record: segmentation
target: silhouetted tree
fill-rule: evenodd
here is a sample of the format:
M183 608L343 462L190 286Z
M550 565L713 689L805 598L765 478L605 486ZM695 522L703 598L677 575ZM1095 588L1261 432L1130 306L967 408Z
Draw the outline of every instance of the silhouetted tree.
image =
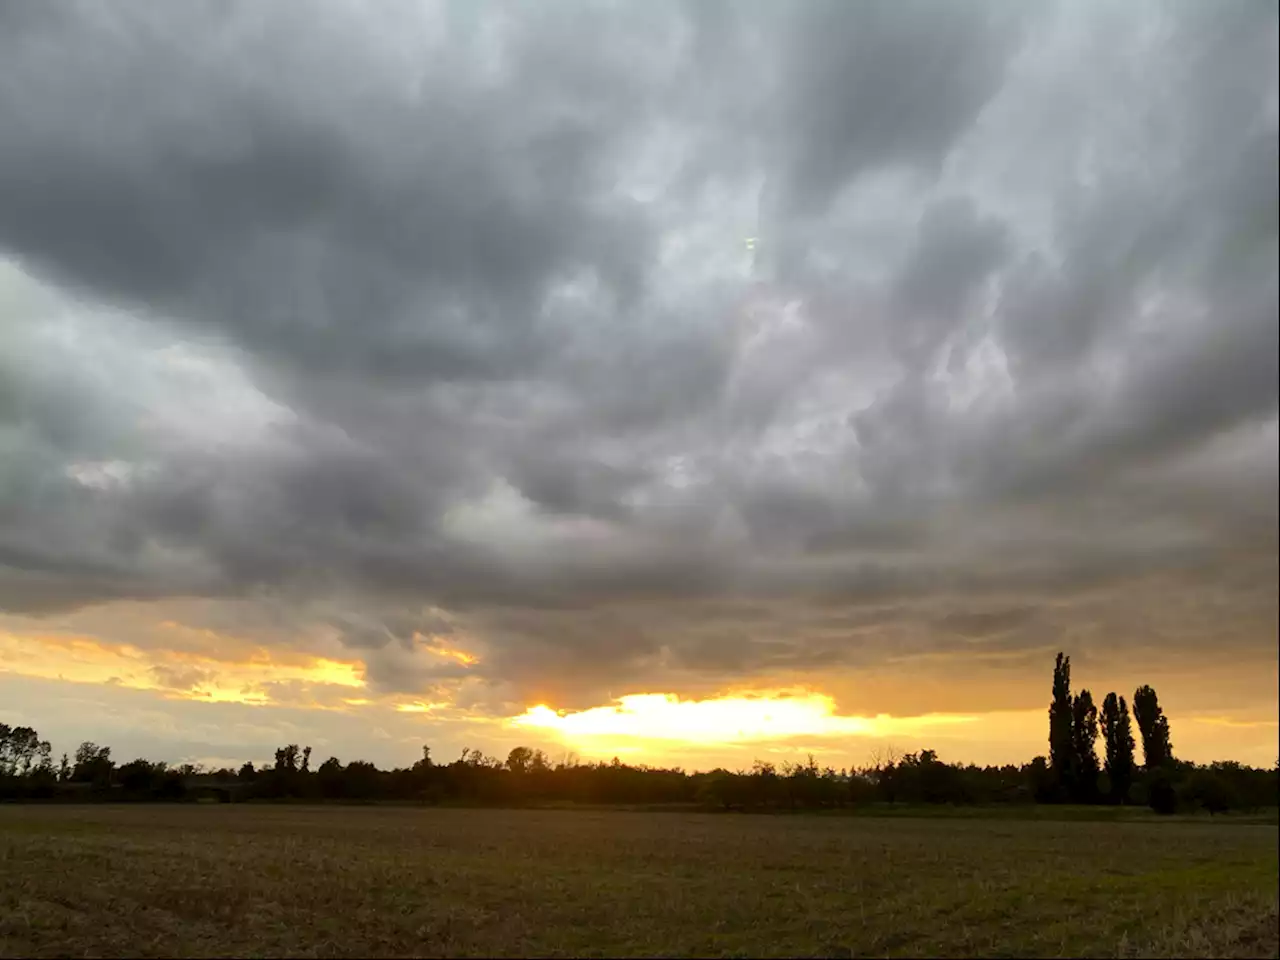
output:
M135 800L158 799L174 800L181 799L185 792L184 778L180 770L169 770L164 762L153 763L143 758L139 758L120 766L116 772L116 778L121 788L129 799Z
M1115 802L1123 803L1127 802L1133 780L1135 743L1133 738L1128 707L1124 698L1110 692L1104 699L1101 718L1105 757L1105 768L1110 784L1110 798Z
M509 752L506 764L508 770L518 775L526 773L529 769L533 756L533 752L529 747L517 746Z
M369 762L357 760L348 764L342 771L344 783L343 793L349 798L360 800L373 799L379 795L380 783L382 775L375 765Z
M1056 658L1053 678L1052 701L1049 710L1049 737L1050 753L1049 764L1060 798L1072 797L1075 793L1073 726L1073 703L1070 687L1070 658L1060 651Z
M1216 770L1202 768L1194 771L1187 780L1182 792L1185 799L1191 805L1205 810L1211 814L1226 812L1239 804L1239 799L1235 794L1229 781Z
M346 780L342 763L335 757L331 757L322 762L316 772L316 781L321 796L328 798L336 798L345 796Z
M306 776L300 768L300 760L304 757L297 744L289 744L275 750L273 767L268 771L264 771L260 778L262 782L259 791L262 795L282 798L300 796L304 788Z
M1224 785L1233 807L1252 810L1280 805L1280 769L1262 770L1249 767L1234 761L1219 761L1211 764L1208 768Z
M76 750L71 776L73 781L92 784L99 789L109 786L114 765L110 759L110 747L100 746L92 742L84 741Z
M120 766L118 773L118 779L121 786L126 792L136 794L145 794L150 792L152 773L152 764L141 757Z
M1029 791L1034 801L1038 803L1053 802L1058 796L1058 787L1056 779L1045 756L1037 756L1025 768Z
M0 724L0 776L24 777L30 774L32 770L48 762L50 751L49 742L40 740L37 730L26 726L12 727L6 724Z
M1176 789L1166 768L1160 767L1149 771L1146 782L1148 805L1154 812L1166 815L1176 813L1178 805L1178 799Z
M290 744L275 751L275 758L274 771L278 773L291 774L297 772L299 750L297 744Z
M442 772L431 759L431 749L429 745L423 745L421 758L413 764L404 779L406 795L430 803L438 803L444 796Z
M1145 769L1152 770L1161 768L1173 761L1173 755L1168 722L1159 704L1156 693L1152 687L1145 685L1135 691L1133 703L1133 713L1138 725L1142 741Z
M1078 802L1092 802L1096 800L1099 769L1096 747L1098 733L1097 712L1090 691L1086 689L1074 698L1072 721L1072 763L1075 793L1073 798Z
M750 798L752 804L760 806L771 806L775 805L781 794L777 769L775 764L765 761L755 760L752 767Z
M810 752L804 762L784 765L784 787L788 804L793 809L801 807L814 808L825 806L828 801L823 779L823 772Z
M696 792L697 798L703 802L727 810L744 807L748 800L744 776L722 769L716 769L705 775Z

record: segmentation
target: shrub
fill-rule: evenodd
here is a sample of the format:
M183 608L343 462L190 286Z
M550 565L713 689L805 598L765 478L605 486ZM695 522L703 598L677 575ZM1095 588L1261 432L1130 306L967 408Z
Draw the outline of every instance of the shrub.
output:
M1178 797L1176 789L1167 774L1162 771L1157 771L1147 782L1147 798L1149 807L1158 814L1167 815L1175 813L1178 808Z

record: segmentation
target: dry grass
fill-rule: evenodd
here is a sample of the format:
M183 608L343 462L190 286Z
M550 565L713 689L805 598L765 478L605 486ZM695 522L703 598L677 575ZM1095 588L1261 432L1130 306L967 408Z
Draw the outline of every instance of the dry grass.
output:
M1277 956L1277 829L1270 825L1190 823L1075 823L576 812L226 806L0 807L0 954L7 956L573 956L598 955Z

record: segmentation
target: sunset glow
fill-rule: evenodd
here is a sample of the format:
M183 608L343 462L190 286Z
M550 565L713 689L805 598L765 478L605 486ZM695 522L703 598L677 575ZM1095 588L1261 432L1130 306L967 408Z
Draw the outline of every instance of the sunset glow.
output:
M429 645L424 648L439 657L455 662L464 666L472 666L480 661L477 657L465 651L440 645Z
M87 683L110 684L133 689L158 691L168 698L262 705L272 702L270 685L295 684L352 689L364 689L362 663L258 649L241 659L222 659L185 651L143 649L129 644L112 644L90 637L55 634L35 635L0 633L0 668L27 677Z
M915 717L872 716L868 717L837 715L833 698L814 692L760 696L731 696L702 700L682 700L674 694L638 694L619 697L616 704L572 712L557 712L541 704L510 720L514 726L552 730L571 742L596 743L618 738L636 738L695 744L720 744L780 741L793 738L864 737L917 732L926 728L972 722L976 718L956 715L930 715Z
M428 713L436 709L439 705L430 703L416 702L398 703L395 708L397 712L404 713L412 713L423 714Z

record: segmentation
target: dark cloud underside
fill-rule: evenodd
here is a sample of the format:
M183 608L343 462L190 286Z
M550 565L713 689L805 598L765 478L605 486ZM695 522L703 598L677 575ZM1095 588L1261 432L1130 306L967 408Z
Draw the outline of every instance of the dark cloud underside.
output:
M420 639L449 633L485 651L473 674L569 702L661 682L686 685L881 663L905 652L956 651L987 641L1029 651L1077 629L1119 630L1151 582L1211 604L1223 642L1240 656L1273 656L1277 522L1277 4L1270 2L1021 5L999 2L603 3L28 3L0 6L0 608L39 615L115 601L205 598L268 607L290 624L326 626L366 660L379 689L425 690L456 676ZM1205 637L1160 621L1158 641L1191 648Z

